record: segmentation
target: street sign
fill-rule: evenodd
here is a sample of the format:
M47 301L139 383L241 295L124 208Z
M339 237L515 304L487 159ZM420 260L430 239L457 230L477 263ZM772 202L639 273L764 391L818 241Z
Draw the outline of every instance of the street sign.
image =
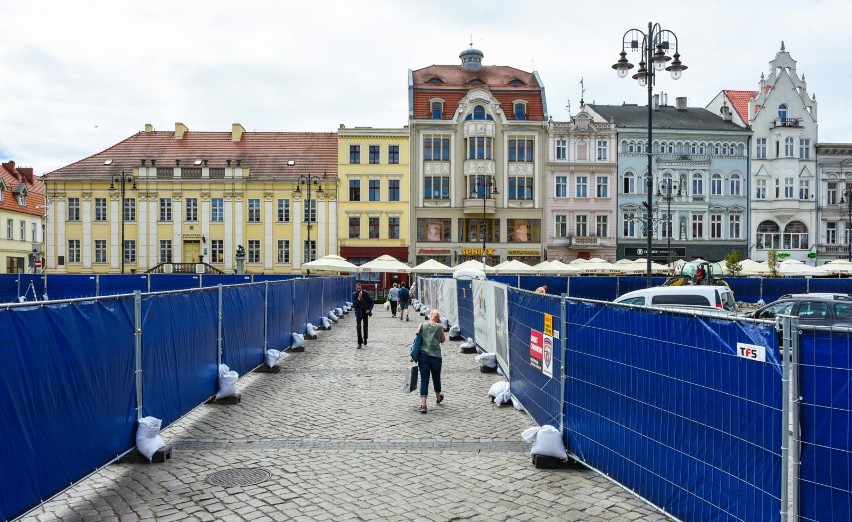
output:
M35 268L41 268L42 266L42 262L40 259L36 259L34 263Z

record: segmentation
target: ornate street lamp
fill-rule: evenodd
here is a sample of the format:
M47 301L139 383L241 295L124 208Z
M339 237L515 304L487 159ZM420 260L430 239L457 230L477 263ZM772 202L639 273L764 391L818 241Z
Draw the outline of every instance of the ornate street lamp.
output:
M842 191L842 196L839 204L847 204L847 209L846 242L847 246L847 260L852 264L852 186L847 183L845 187Z
M483 270L485 270L487 256L486 251L486 241L488 229L486 219L486 205L487 199L492 198L499 193L496 187L496 183L493 177L477 176L476 179L475 194L482 199L483 204L482 231L482 258Z
M121 273L124 274L125 270L125 257L126 252L125 239L125 222L126 218L125 214L127 210L125 198L126 190L126 185L131 185L132 190L137 190L137 187L134 176L130 173L125 173L123 170L120 175L113 175L109 189L112 191L116 190L117 183L120 196L121 206L119 215L120 219L120 255L121 259L120 266ZM106 160L104 165L110 165L113 160Z
M648 119L647 123L648 141L646 147L648 164L646 178L647 200L644 204L649 222L645 229L647 240L647 286L651 287L651 264L652 238L650 220L653 205L652 134L653 113L652 108L652 96L656 73L665 70L670 72L673 79L678 80L687 67L681 63L676 33L662 28L659 24L653 24L649 22L647 32L634 28L625 32L622 39L622 49L619 60L611 67L616 70L619 77L624 78L634 66L626 58L626 48L643 53L639 64L639 68L632 78L638 81L639 85L647 88ZM673 40L673 59L666 54L672 47Z
M314 250L311 245L311 225L316 216L316 208L312 199L312 187L317 187L317 195L321 197L325 193L321 183L327 179L327 175L325 172L321 177L314 174L300 175L297 181L295 193L299 198L301 195L301 185L306 185L307 189L307 198L305 202L304 215L307 226L307 248L303 256L303 262L309 262L314 260Z
M666 232L667 240L667 262L670 269L672 263L671 242L672 230L672 225L671 202L674 197L681 197L681 191L679 183L670 178L666 178L660 182L657 194L658 199L662 199L667 202L667 215L663 225Z

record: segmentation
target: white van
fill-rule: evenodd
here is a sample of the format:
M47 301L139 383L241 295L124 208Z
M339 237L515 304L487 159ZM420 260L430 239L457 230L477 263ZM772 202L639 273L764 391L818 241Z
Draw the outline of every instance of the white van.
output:
M726 286L694 285L672 286L653 287L629 292L615 299L615 303L654 307L676 308L689 307L704 307L724 310L730 312L737 312L737 305L732 290Z

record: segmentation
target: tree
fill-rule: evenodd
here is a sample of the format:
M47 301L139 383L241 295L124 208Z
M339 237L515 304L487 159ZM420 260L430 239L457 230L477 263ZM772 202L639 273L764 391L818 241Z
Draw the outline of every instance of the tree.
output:
M772 277L779 277L779 261L778 254L777 250L773 249L768 252L767 259L767 264L771 273Z
M742 265L740 262L741 258L738 250L731 250L725 259L726 268L729 273L733 276L738 276L742 270Z

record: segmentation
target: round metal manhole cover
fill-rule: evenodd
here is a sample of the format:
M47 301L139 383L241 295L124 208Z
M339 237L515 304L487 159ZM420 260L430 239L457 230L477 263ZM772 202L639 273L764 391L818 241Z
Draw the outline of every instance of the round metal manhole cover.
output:
M259 468L239 468L220 471L212 474L207 478L207 482L213 485L228 487L254 485L265 481L269 479L271 475L269 471Z

